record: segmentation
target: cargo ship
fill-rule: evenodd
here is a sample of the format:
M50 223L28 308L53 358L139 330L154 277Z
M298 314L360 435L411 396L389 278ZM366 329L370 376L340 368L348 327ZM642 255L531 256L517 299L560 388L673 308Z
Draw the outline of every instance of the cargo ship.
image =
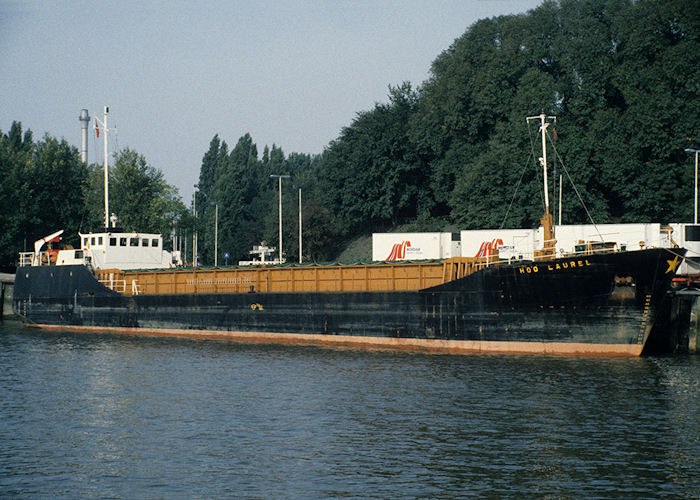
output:
M80 235L81 249L57 249L61 234L57 232L36 242L34 251L21 255L16 275L13 304L16 313L32 326L98 332L232 339L243 341L356 346L423 350L454 353L501 352L639 356L667 332L658 327L669 307L671 281L686 252L680 248L648 248L625 252L612 242L588 243L572 254L557 253L547 193L545 132L553 117L541 115L527 119L539 120L543 147L545 211L541 221L544 232L544 246L529 257L501 259L495 248L473 257L453 257L436 261L400 261L347 265L290 265L272 264L207 268L182 268L178 253L164 251L161 235L122 232L114 227Z

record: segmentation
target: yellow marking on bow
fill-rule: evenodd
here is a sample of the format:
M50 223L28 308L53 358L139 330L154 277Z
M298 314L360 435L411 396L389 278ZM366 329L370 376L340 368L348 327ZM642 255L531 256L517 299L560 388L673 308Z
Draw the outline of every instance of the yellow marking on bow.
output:
M676 257L672 260L667 260L668 266L666 273L675 273L678 266L681 262L681 259L679 259L679 256L674 256Z

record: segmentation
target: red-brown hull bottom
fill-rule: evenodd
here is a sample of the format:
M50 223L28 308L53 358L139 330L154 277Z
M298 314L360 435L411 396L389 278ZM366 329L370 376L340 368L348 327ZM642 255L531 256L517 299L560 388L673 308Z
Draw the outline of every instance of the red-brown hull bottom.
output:
M512 353L603 356L620 356L635 357L641 355L643 346L626 344L600 344L565 342L474 341L405 338L371 337L361 337L346 335L308 334L203 330L78 326L64 326L35 324L29 326L41 329L97 333L120 334L138 336L157 336L225 340L247 343L291 344L348 347L454 354L485 353Z

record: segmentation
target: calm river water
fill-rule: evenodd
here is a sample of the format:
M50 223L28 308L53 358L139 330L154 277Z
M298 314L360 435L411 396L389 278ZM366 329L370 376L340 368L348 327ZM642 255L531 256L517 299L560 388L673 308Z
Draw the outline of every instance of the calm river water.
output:
M459 356L245 344L219 341L129 337L29 330L8 322L0 325L0 498L465 498L698 498L700 494L700 356L629 359L501 355Z

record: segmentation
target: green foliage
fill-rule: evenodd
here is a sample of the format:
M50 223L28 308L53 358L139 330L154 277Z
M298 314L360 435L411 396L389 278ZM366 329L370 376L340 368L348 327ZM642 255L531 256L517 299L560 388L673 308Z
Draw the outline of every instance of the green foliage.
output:
M59 141L48 136L37 143L33 142L31 131L27 130L23 136L21 123L13 122L9 134L0 134L0 175L3 180L0 184L0 268L10 269L17 260L17 253L26 249L31 250L34 241L60 229L64 229L64 241L73 244L77 243L77 232L86 214L82 199L82 186L89 175L85 166L80 160L77 149L63 140Z
M225 142L221 142L216 135L211 142L209 150L203 157L196 203L197 209L198 259L205 265L214 265L214 236L216 228L215 210L218 203L218 261L222 265L224 252L230 254L229 264L249 259L252 246L264 242L269 246L279 247L278 180L269 175L290 175L294 179L282 179L283 229L283 250L288 262L298 262L299 190L292 187L297 184L302 190L303 240L304 261L328 259L335 252L338 241L330 212L318 203L320 188L316 180L318 176L318 159L307 154L293 153L286 157L282 149L275 145L265 147L259 160L256 145L248 133L239 138L234 148L228 153Z
M0 133L0 176L2 180L0 184L0 208L2 212L0 216L0 269L9 268L16 259L17 252L24 249L25 234L22 227L26 206L27 198L24 194L29 190L30 180L25 173L32 160L31 152L34 147L31 131L27 131L22 139L22 124L14 121L8 134Z
M22 124L15 121L7 134L0 133L0 175L4 179L0 186L0 268L10 269L16 264L18 251L32 250L34 241L60 229L64 230L62 237L64 244L79 245L78 232L85 232L104 227L104 171L101 165L86 166L80 159L77 149L63 140L59 141L47 135L40 141L35 143L29 130L22 134ZM144 157L128 149L115 154L115 164L110 170L110 210L119 216L119 226L129 230L170 234L174 223L186 216L186 209L178 197L176 189L165 182L162 172L148 165Z
M88 174L84 164L80 161L77 149L63 140L59 141L46 135L43 141L37 143L33 153L33 160L25 171L25 175L32 179L25 196L27 197L24 228L33 234L42 234L47 228L65 229L64 239L77 244L77 233L86 212L82 202L81 187L86 180Z
M689 176L682 177L684 137L697 135L699 106L697 73L691 61L698 57L698 11L684 2L590 0L548 2L524 16L509 16L479 21L433 62L432 77L421 87L418 110L412 117L411 139L429 164L435 193L436 215L443 215L448 208L452 220L467 228L497 225L500 206L513 179L512 166L521 165L523 156L507 145L522 145L525 133L503 135L500 123L507 128L542 110L558 116L559 139L556 145L590 212L597 221L688 220ZM567 181L564 191L565 223L588 222L585 212ZM535 196L517 197L514 212L533 217ZM513 223L530 225L522 219Z
M332 143L324 153L318 179L325 195L321 201L336 217L338 229L343 234L352 234L362 229L387 227L406 217L416 217L419 201L430 197L427 187L423 185L420 160L408 141L408 121L415 108L417 97L407 82L398 87L389 89L390 104L377 104L372 111L359 113L351 125L343 130L341 137Z
M557 116L557 139L549 154L550 207L556 205L554 171L564 174L563 223L587 223L589 212L597 222L688 221L692 215L692 160L683 149L700 147L700 82L696 65L700 55L700 8L686 0L547 0L525 15L495 17L476 22L433 61L430 78L415 89L407 82L389 88L387 101L359 114L321 154L285 153L278 145L264 146L261 158L250 134L240 137L232 150L215 134L202 160L195 203L200 260L207 265L214 263L214 211L218 203L219 261L225 251L231 254L230 262L248 258L250 248L264 240L271 246L278 245L278 182L269 175L292 175L282 181L283 237L287 260L298 261L298 191L291 186L301 186L305 261L335 259L345 242L367 233L401 227L429 230L499 227L534 227L543 212L541 153L537 125L526 123L525 117L545 113ZM23 135L20 124L14 123L9 133L0 136L0 200L2 207L0 242L6 263L25 237L38 238L55 227L88 228L103 224L101 167L80 165L74 148L50 138L34 145L30 130ZM176 220L178 233L191 236L196 224L158 170L151 169L142 156L128 150L119 153L110 181L111 207L127 227L168 233ZM54 179L65 179L68 187L58 186Z
M125 230L158 233L168 236L172 232L174 224L185 216L186 208L178 196L177 189L167 183L161 171L149 165L143 156L127 148L114 155L115 161L109 172L109 202L110 212L118 216L117 226ZM104 171L102 166L93 163L83 192L85 203L89 210L88 225L83 230L94 230L104 227Z
M690 162L683 148L700 146L685 139L699 136L700 86L694 61L700 56L698 40L700 10L684 0L548 0L525 15L504 16L478 21L433 61L430 78L415 91L408 82L389 89L388 100L360 113L320 155L312 157L295 153L285 159L281 149L265 147L261 162L250 161L251 138L244 135L217 183L220 199L226 198L228 224L242 253L261 232L270 244L277 243L276 183L267 178L272 173L293 175L292 182L283 182L284 238L287 258L297 257L298 209L291 183L304 186L304 257L332 258L342 250L342 243L363 234L399 226L436 230L443 228L536 227L544 209L538 126L526 123L525 117L545 113L557 116L557 139L549 152L550 210L557 204L558 172L563 178L563 223L588 223L589 214L598 222L674 221L690 219ZM208 171L208 152L203 160L202 177Z

